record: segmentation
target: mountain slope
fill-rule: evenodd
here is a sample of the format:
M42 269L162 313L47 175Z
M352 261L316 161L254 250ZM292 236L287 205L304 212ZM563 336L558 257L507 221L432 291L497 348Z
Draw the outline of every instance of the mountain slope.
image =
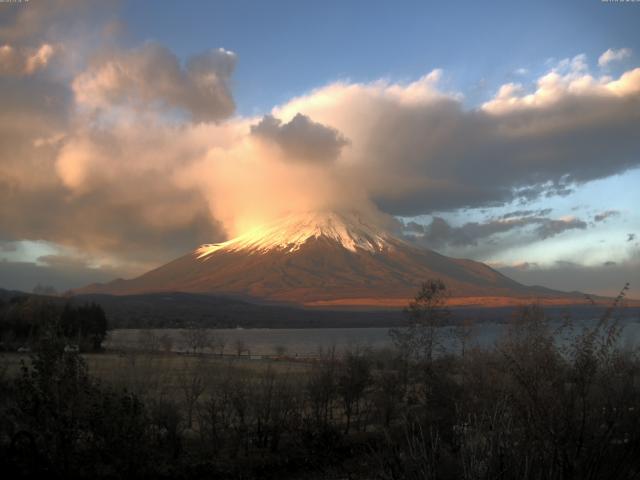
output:
M421 281L431 278L441 278L456 297L473 298L523 298L540 297L560 299L569 295L537 287L525 287L481 263L469 260L449 258L427 249L416 248L390 234L371 221L356 214L316 213L287 218L221 244L204 245L193 252L132 280L119 280L103 285L90 285L76 293L105 293L121 295L168 291L179 292L227 294L272 301L312 305L351 304L394 304L394 299L401 303L414 294Z

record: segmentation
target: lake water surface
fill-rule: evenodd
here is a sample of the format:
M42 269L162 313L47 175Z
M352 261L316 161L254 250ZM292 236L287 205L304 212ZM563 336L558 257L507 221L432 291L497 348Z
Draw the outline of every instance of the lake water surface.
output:
M245 354L258 355L273 355L280 351L292 356L315 356L321 348L325 350L335 347L338 354L353 347L365 347L379 349L393 346L388 328L330 328L310 329L212 329L207 332L212 339L221 339L225 342L224 354L236 354L238 342L243 343ZM158 338L167 334L172 340L171 350L178 352L183 352L189 350L183 329L119 329L111 331L105 344L106 348L116 350L140 350L151 337ZM483 323L473 326L469 344L484 347L490 347L504 335L508 327L502 323ZM630 349L640 347L640 324L637 319L627 319L620 322L623 327L619 342L622 347ZM446 349L455 349L457 344L453 335L452 327L441 327L439 338ZM568 332L558 336L558 341L563 342L582 330L582 326L575 326L572 334ZM579 325L593 325L595 321L584 321ZM555 321L554 328L561 324Z

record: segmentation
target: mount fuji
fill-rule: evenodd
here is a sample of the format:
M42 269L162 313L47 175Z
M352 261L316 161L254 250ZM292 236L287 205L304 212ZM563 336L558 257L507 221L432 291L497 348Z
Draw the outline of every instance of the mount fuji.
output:
M95 284L76 290L74 294L95 294L127 295L166 292L179 292L235 296L262 301L311 306L404 306L426 279L440 278L452 293L451 304L459 305L500 306L530 302L535 299L548 304L580 303L582 294L560 292L540 287L524 286L480 262L443 256L431 250L414 246L391 233L369 217L353 212L315 212L289 216L222 243L203 245L192 252L129 281L120 279L104 284Z

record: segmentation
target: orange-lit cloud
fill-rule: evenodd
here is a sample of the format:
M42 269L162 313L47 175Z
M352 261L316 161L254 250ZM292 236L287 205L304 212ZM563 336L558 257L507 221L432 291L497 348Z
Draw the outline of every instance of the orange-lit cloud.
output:
M0 75L15 76L24 76L33 74L38 71L45 68L53 56L55 51L53 46L47 43L43 43L39 48L30 48L26 47L18 48L8 44L0 45Z

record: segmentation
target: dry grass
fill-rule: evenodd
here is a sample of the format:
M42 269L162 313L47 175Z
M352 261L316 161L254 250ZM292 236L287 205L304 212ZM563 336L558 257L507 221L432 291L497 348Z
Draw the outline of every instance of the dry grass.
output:
M109 352L82 354L89 368L90 374L102 382L145 396L166 396L173 397L181 387L184 379L195 374L203 377L206 387L214 386L216 380L228 375L249 380L259 380L269 371L288 378L293 382L302 381L310 370L311 366L305 363L282 360L251 360L247 358L219 357L208 355L159 354L147 353L114 353ZM29 354L13 353L5 353L0 358L1 369L5 378L16 378L20 373L21 365L25 362L29 365L30 359Z

